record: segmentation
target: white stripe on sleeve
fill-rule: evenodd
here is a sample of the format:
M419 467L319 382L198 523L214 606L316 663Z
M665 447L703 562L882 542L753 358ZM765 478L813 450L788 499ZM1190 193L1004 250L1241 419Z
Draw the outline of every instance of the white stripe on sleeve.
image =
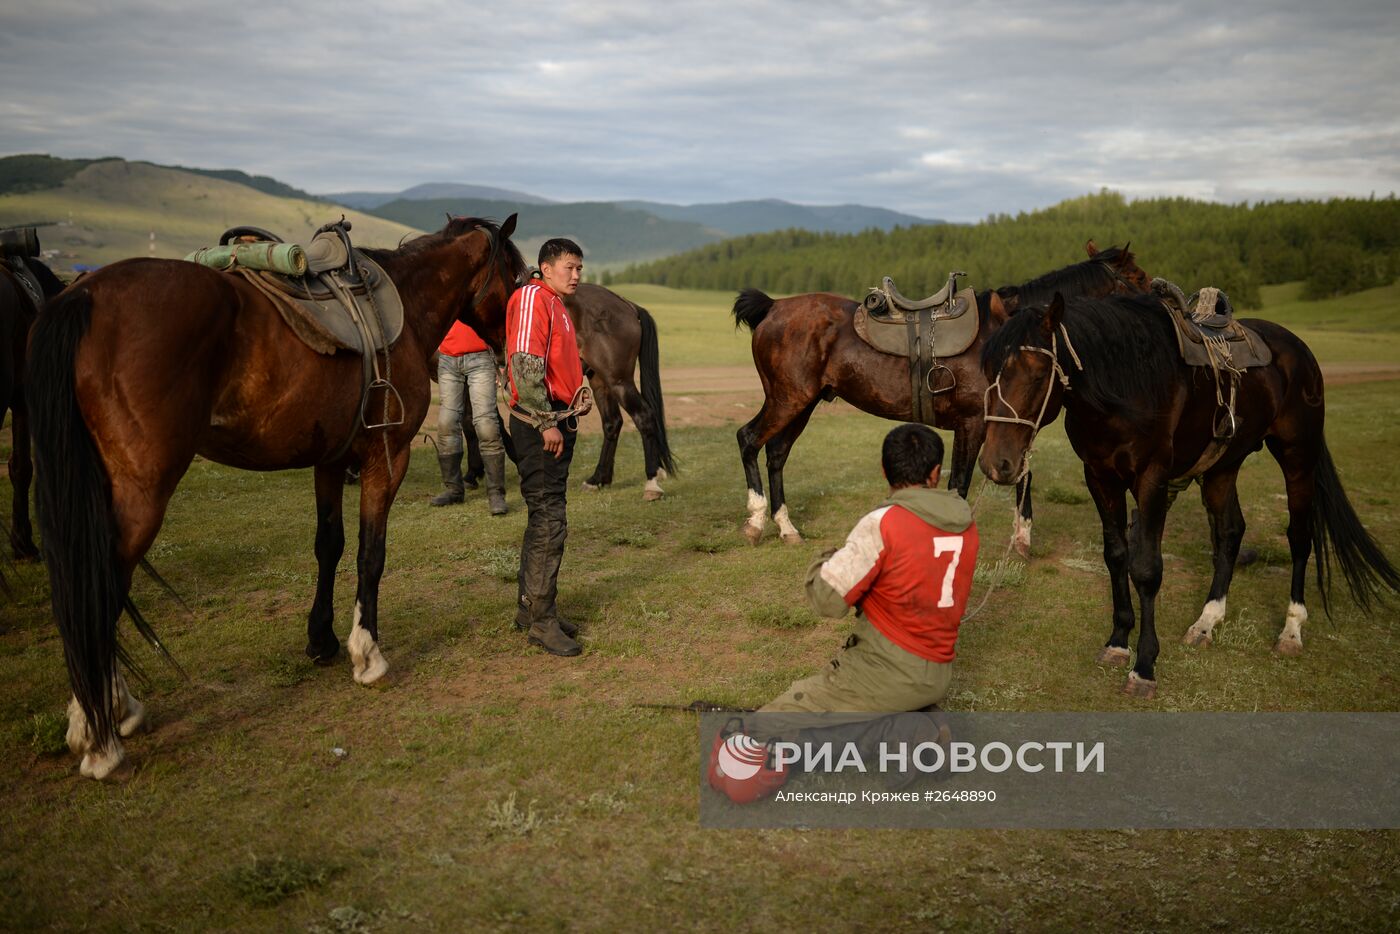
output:
M880 529L881 520L890 507L884 506L871 512L860 520L847 538L845 545L822 565L821 578L844 598L858 584L865 578L878 561L883 545Z
M521 299L519 317L519 327L517 335L517 344L512 353L529 353L529 342L534 315L536 295L539 287L535 285L526 285Z

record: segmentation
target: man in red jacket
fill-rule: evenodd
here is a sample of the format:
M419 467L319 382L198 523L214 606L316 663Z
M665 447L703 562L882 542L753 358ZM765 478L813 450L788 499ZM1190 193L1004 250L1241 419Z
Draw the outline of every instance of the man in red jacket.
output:
M429 501L433 507L464 502L465 486L461 468L463 456L463 414L469 410L482 461L487 487L489 509L493 516L507 513L504 486L505 453L496 406L497 388L495 355L473 328L457 320L439 346L438 367L439 405L438 456L444 490Z
M514 441L522 495L529 514L521 552L516 628L528 630L528 641L558 656L580 655L582 647L573 638L578 628L558 613L556 602L558 576L567 535L566 491L577 426L575 416L585 415L590 406L583 388L583 372L574 329L561 297L576 292L583 267L582 249L571 240L558 238L545 241L539 253L540 280L532 280L514 293L507 308L506 355Z
M944 443L926 425L906 424L891 430L883 444L882 465L891 490L888 500L858 522L842 548L820 558L809 569L806 588L810 604L822 615L840 618L852 607L858 608L854 631L837 658L816 675L797 681L784 694L760 709L760 713L849 713L852 720L868 719L871 714L913 711L938 703L948 692L958 630L971 590L980 539L968 503L954 492L939 489Z

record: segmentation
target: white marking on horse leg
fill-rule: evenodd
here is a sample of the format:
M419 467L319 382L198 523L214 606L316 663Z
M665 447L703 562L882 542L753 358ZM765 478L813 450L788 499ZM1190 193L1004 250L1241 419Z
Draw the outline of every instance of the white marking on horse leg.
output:
M658 481L661 475L661 471L658 471L658 476L647 480L644 489L644 500L649 501L656 501L662 499L664 492Z
M351 634L347 643L352 659L354 680L359 684L368 685L382 677L387 671L387 664L376 641L361 624L362 612L360 603L357 601L354 614L354 620Z
M117 768L121 765L125 758L124 750L119 740L113 737L110 746L103 750L90 751L84 755L80 765L80 774L85 777L101 780L106 778Z
M131 694L122 674L117 672L114 681L113 695L114 699L113 707L115 719L118 723L118 734L123 737L129 737L142 728L145 722L145 706Z
M762 537L767 521L767 501L763 494L750 489L748 493L747 504L749 515L744 528L744 534L752 544L758 544Z
M1030 552L1032 525L1032 519L1016 514L1013 518L1012 541L1014 550L1023 558L1029 558Z
M1281 655L1294 656L1301 654L1303 647L1301 631L1303 624L1307 621L1308 615L1306 608L1303 604L1290 602L1284 626L1273 650Z
M88 723L76 696L72 696L67 709L68 725L66 736L67 743L71 751L76 754L82 754L89 748L91 739Z
M669 479L669 475L664 467L658 467L655 478L658 481L666 480Z
M582 484L582 489L587 492L599 492L603 487L591 483L585 480Z
M789 518L788 508L785 503L774 515L774 519L778 526L781 540L786 544L800 544L803 540L801 535Z
M1209 646L1213 641L1213 629L1225 616L1226 611L1227 597L1207 601L1196 622L1188 629L1183 638L1185 644L1195 646Z

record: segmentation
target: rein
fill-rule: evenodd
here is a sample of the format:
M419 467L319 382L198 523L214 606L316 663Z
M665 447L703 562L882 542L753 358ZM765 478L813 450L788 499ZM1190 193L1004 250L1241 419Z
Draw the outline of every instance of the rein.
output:
M1052 378L1046 381L1046 391L1034 421L1020 416L1019 411L1002 395L1000 382L1005 363L999 369L996 377L984 392L984 421L1023 425L1032 428L1031 438L1022 456L1021 469L1013 482L1018 482L1026 476L1029 470L1034 443L1042 424L1057 379L1067 392L1070 388L1070 380L1067 372L1060 362L1058 356L1058 337L1063 336L1065 345L1077 369L1082 372L1084 368L1071 342L1064 324L1060 323L1051 336L1051 346L1047 348L1025 344L1018 348L1018 352L1030 351L1048 355L1052 362ZM991 415L990 394L995 389L998 403L1012 412L1012 416Z

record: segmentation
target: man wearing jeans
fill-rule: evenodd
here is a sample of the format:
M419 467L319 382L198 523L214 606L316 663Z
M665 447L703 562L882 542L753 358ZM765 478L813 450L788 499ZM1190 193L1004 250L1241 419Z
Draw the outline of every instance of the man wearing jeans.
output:
M521 551L516 628L529 630L529 642L559 656L577 656L582 648L573 638L578 628L560 615L556 607L557 581L567 535L566 490L577 425L560 424L589 410L574 328L561 298L577 291L583 265L582 249L570 239L548 239L539 252L540 279L530 281L514 293L508 305L506 327L507 374L512 416L511 431L528 519Z
M485 474L490 512L494 517L507 512L504 490L504 451L496 409L497 387L495 355L471 327L459 321L454 323L440 346L438 359L439 409L438 455L444 490L429 501L432 506L441 506L464 502L464 483L461 470L463 454L462 418L468 399L472 414L472 424L479 443Z

